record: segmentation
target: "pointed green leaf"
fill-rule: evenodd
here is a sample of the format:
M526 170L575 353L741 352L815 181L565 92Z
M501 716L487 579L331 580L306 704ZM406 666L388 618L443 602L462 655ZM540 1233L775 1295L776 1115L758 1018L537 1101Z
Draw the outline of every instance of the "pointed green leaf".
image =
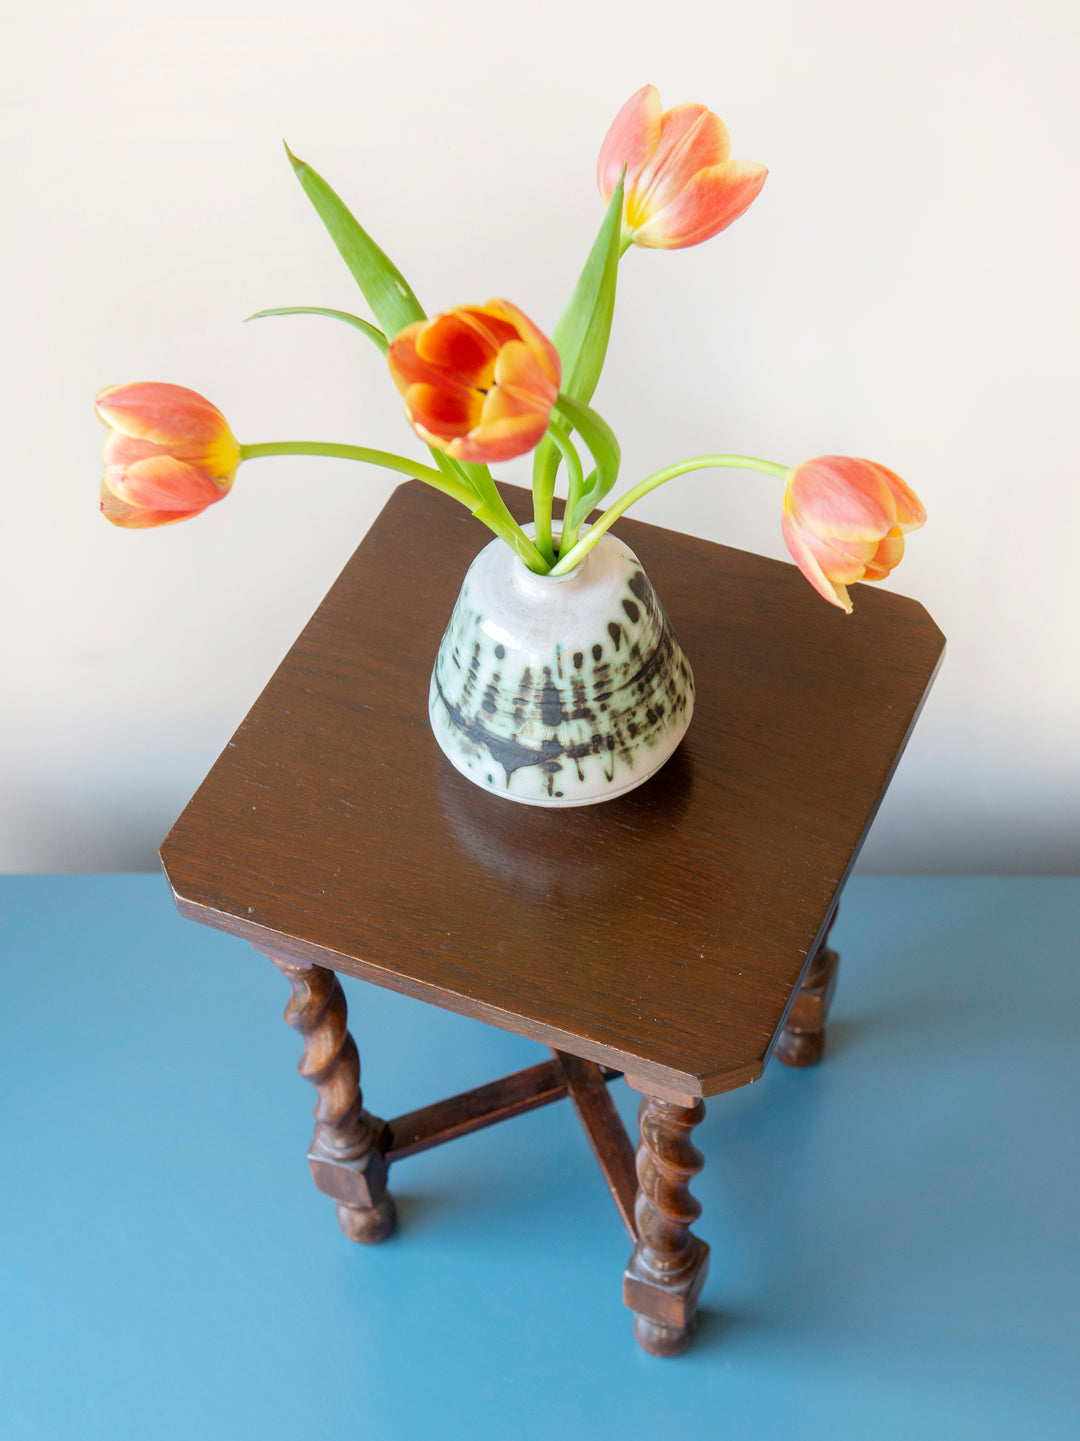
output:
M383 332L363 319L347 312L329 308L296 306L268 309L259 311L245 318L245 322L257 318L297 314L312 314L338 319L356 328L369 337L385 356L388 349L388 340Z
M614 309L622 225L623 183L621 179L614 192L587 261L552 337L563 364L562 391L566 396L587 403L595 391L606 355ZM545 438L534 455L532 487L537 544L543 553L551 555L551 508L561 456L549 438Z
M286 150L300 183L353 275L384 332L392 339L405 326L425 318L425 312L407 282L390 259L362 228L337 194L312 168L292 154L287 145Z
M594 392L602 370L610 334L616 292L624 185L621 179L613 194L590 254L572 295L557 324L552 337L563 363L562 392L570 397L588 403Z

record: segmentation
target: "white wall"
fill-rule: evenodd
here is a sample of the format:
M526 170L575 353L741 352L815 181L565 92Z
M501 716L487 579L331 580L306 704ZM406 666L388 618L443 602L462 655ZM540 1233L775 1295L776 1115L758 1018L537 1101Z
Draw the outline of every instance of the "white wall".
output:
M632 252L624 263L611 361L595 401L621 435L628 481L665 461L712 448L792 461L829 450L873 456L904 474L931 511L891 584L924 602L950 638L949 658L863 858L868 870L1075 871L1080 855L1078 593L1078 13L1073 0L907 0L686 0L663 8L653 3L294 0L105 0L8 8L2 93L4 498L1 869L151 868L157 844L385 500L394 482L343 463L282 460L245 466L229 500L193 523L139 534L112 529L96 513L101 435L90 401L103 383L152 377L190 385L221 405L241 439L334 438L419 453L374 351L348 328L306 317L239 324L255 308L287 303L363 306L284 160L280 136L333 181L393 255L430 309L504 294L550 329L601 219L593 177L596 150L618 105L646 80L659 85L664 104L701 99L725 116L737 154L767 163L771 177L752 211L721 238L681 254ZM638 508L640 517L783 558L773 482L729 473L683 479Z

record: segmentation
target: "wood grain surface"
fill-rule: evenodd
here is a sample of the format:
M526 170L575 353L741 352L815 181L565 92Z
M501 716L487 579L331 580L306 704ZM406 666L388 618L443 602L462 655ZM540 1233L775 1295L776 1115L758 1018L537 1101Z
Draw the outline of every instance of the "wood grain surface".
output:
M613 802L561 812L525 808L482 793L448 766L429 733L426 708L429 671L463 576L487 532L451 502L414 481L397 490L162 846L162 860L182 913L277 951L399 990L689 1095L708 1096L757 1078L770 1053L940 663L944 639L920 605L897 595L860 585L851 617L822 602L792 566L625 519L617 530L642 561L694 665L698 694L694 724L675 757L647 785ZM507 487L511 508L527 519L528 493Z

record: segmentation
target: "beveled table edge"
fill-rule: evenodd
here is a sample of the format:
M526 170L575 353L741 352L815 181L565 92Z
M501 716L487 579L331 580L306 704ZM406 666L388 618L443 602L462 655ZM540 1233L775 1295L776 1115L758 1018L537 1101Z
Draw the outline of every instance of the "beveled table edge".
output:
M316 946L183 897L164 871L179 915L247 941L257 950L268 950L400 993L556 1049L568 1051L589 1061L651 1080L668 1090L704 1098L743 1086L759 1078L772 1047L762 1058L730 1071L699 1076L662 1066L635 1054L522 1017L517 1013L480 1002L443 986L435 987L402 977L373 963Z

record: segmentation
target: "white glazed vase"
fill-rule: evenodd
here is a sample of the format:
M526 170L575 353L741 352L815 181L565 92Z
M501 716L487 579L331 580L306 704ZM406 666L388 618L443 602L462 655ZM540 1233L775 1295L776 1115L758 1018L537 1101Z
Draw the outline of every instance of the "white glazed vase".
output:
M506 543L495 539L480 552L468 570L435 662L429 696L429 716L436 741L457 770L491 794L533 806L560 807L587 805L622 795L650 778L675 751L691 720L694 698L693 674L679 641L635 554L608 532L571 573L553 578L530 572Z

